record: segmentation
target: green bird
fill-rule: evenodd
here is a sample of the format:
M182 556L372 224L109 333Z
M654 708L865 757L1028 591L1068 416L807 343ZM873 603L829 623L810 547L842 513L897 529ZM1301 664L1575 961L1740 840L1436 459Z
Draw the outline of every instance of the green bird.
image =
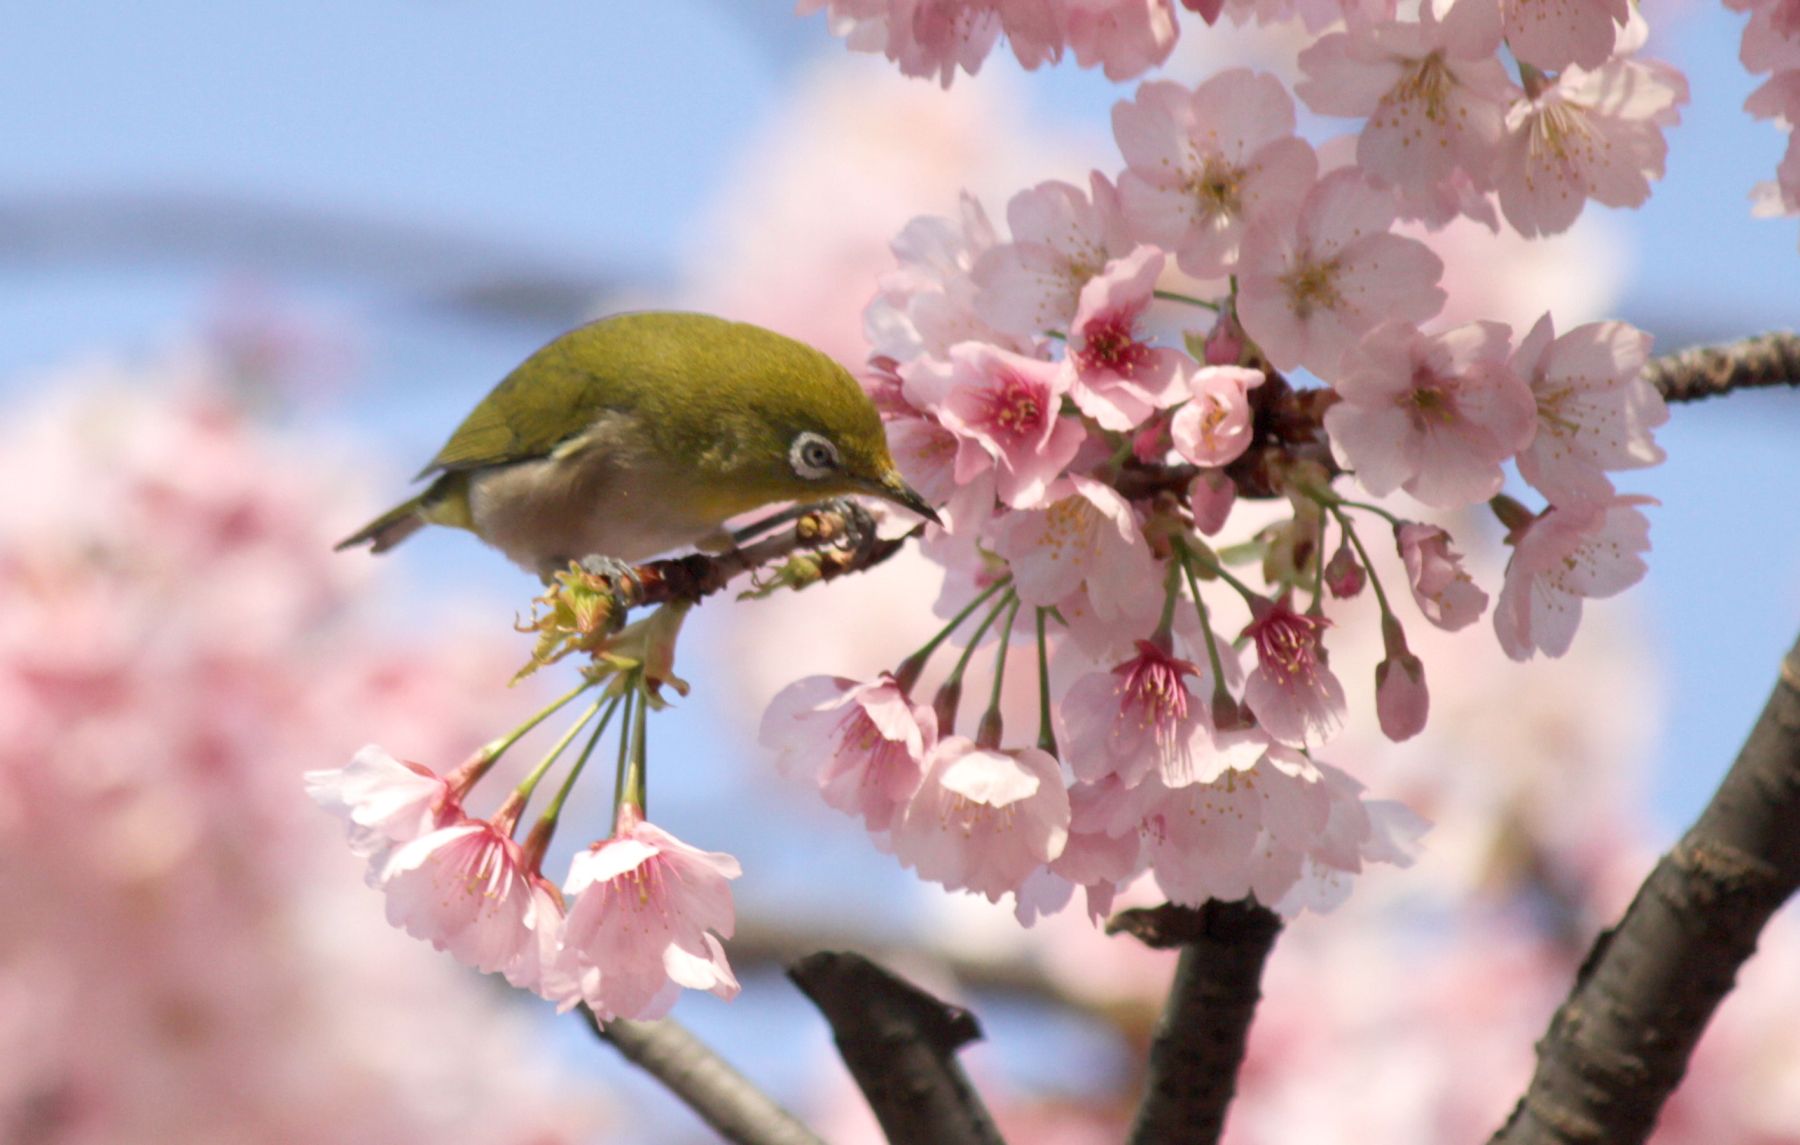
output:
M366 543L383 553L429 523L467 529L546 581L574 560L598 557L633 563L688 545L721 552L732 543L723 526L728 519L772 503L870 493L936 522L933 508L903 480L891 459L881 419L870 399L843 366L808 345L756 326L693 313L641 312L607 317L559 336L510 373L479 403L415 480L433 478L423 492L382 515L336 546L338 550Z

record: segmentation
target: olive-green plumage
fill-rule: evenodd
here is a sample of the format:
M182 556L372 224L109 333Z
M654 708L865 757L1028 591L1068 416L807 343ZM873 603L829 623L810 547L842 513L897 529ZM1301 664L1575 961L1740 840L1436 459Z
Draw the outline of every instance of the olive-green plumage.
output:
M867 492L931 516L931 509L898 477L878 413L852 377L831 358L803 344L758 327L699 314L650 312L608 317L560 336L527 359L482 399L419 477L437 475L425 492L376 519L337 547L368 543L384 552L427 523L468 528L524 566L546 576L573 559L599 555L634 562L679 546L721 543L720 525L729 518L770 503Z

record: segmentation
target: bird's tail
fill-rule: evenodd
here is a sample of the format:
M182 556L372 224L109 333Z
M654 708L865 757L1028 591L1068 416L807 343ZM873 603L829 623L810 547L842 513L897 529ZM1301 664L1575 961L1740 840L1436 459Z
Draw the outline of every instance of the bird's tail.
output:
M335 552L370 542L372 553L382 553L394 547L428 524L442 524L470 528L464 474L443 474L424 492L386 512L334 546Z

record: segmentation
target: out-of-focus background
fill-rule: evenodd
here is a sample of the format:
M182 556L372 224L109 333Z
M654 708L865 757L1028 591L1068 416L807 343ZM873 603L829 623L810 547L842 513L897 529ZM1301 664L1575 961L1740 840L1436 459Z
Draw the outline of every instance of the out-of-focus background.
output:
M1001 55L947 93L845 48L783 5L671 0L649 5L320 0L286 7L177 0L156 7L69 2L14 12L0 52L0 794L0 1140L26 1142L662 1142L709 1137L577 1024L393 931L298 773L342 764L365 741L444 769L536 708L544 691L505 684L530 645L511 626L537 585L464 535L427 533L381 561L328 546L382 507L491 384L544 340L592 315L647 305L695 307L770 325L860 362L859 311L908 217L951 212L967 187L999 218L1008 195L1041 180L1117 169L1107 109L1130 90L1069 66L1026 76ZM1416 867L1372 873L1338 913L1296 922L1277 951L1229 1140L1438 1142L1486 1133L1522 1085L1534 1040L1584 947L1722 775L1800 621L1800 401L1769 392L1673 411L1664 466L1619 482L1658 498L1648 582L1596 607L1566 661L1512 666L1481 632L1432 642L1433 728L1401 750L1356 727L1326 756L1437 822ZM779 974L780 959L823 945L853 945L977 1009L989 1037L966 1056L1014 1141L1113 1141L1129 1107L1168 962L1063 916L1022 932L1006 911L920 885L753 746L760 705L791 677L879 669L929 634L936 581L924 563L905 561L802 601L702 608L682 650L694 694L652 732L656 817L691 843L740 856L740 999L685 998L675 1013L837 1141L873 1138L821 1025ZM1736 66L1738 16L1685 4L1663 13L1649 50L1686 70L1694 89L1662 183L1644 211L1589 211L1571 236L1531 249L1466 234L1441 239L1455 309L1524 326L1549 306L1561 328L1612 315L1650 329L1662 350L1794 324L1800 304L1794 224L1752 221L1745 194L1775 167L1782 137L1738 110L1753 82ZM1784 915L1716 1024L1658 1140L1800 1141L1800 934ZM1192 82L1228 60L1278 67L1294 41L1206 28L1190 18L1166 75ZM605 791L590 790L549 864L603 831ZM1504 554L1472 539L1491 588Z

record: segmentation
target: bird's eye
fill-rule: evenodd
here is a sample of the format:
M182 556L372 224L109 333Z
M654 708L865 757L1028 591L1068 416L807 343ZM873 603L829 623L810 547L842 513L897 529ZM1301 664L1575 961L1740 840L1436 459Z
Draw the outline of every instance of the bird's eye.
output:
M837 448L830 440L816 433L803 432L795 438L790 451L790 463L795 473L805 479L816 480L826 476L838 468L840 460Z

